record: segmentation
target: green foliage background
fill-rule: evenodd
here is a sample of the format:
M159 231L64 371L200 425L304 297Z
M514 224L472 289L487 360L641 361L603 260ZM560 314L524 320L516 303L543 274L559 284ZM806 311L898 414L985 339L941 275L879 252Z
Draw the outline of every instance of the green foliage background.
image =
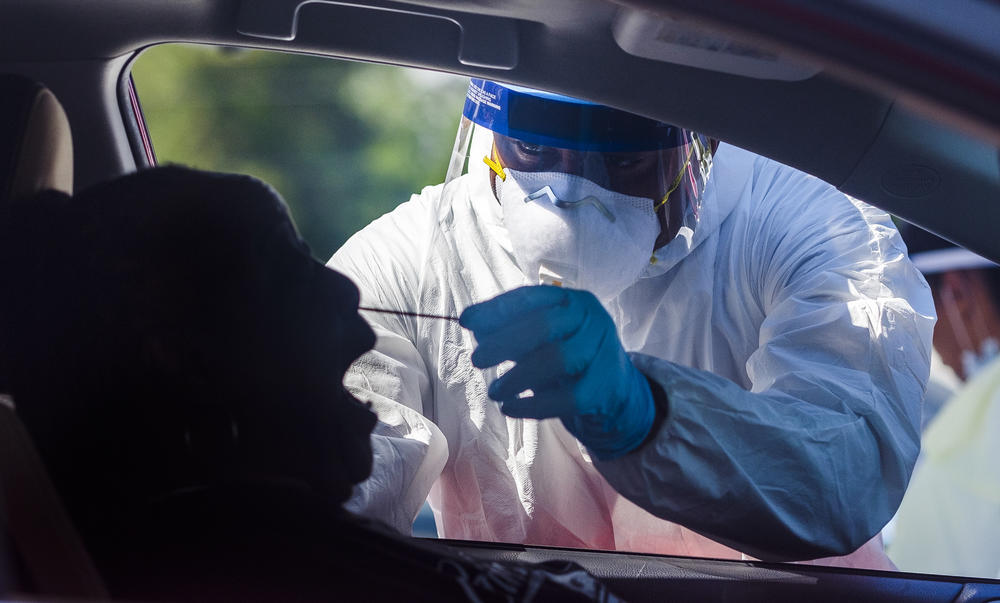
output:
M352 233L409 198L410 194L444 179L467 85L467 78L388 66L274 52L173 44L149 48L135 62L132 72L158 162L183 164L204 169L252 174L272 184L286 200L299 229L319 259L327 259Z

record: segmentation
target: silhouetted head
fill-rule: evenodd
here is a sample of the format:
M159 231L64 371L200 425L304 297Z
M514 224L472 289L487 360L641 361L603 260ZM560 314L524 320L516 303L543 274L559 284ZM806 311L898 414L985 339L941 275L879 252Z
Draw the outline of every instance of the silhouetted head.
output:
M292 483L341 502L371 470L370 434L375 416L343 389L342 379L349 364L374 344L374 334L357 313L358 291L348 279L316 261L298 235L282 200L269 186L253 178L168 167L147 170L84 190L73 198L52 192L16 207L6 216L2 257L6 287L0 343L10 361L10 387L21 414L71 508L109 513L116 504L167 494L173 490L244 479Z

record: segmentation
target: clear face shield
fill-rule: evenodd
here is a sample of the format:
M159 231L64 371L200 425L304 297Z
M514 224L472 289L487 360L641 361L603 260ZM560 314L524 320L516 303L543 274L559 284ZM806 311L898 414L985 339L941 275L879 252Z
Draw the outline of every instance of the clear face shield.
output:
M648 263L655 262L654 250L668 243L682 225L695 228L700 214L702 194L713 163L710 141L699 134L612 108L549 93L472 79L445 183L467 172L485 174L500 206L517 263L530 282L556 284L590 290L603 299L612 298L638 279Z

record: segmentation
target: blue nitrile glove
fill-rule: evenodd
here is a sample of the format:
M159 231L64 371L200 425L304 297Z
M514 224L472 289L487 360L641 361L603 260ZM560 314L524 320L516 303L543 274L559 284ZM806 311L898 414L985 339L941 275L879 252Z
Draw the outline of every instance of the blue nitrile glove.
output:
M478 344L471 357L474 367L487 368L506 360L513 360L517 365L489 386L489 397L500 402L502 412L510 417L542 419L559 416L567 429L601 461L616 458L636 449L645 439L654 423L655 408L649 382L633 365L621 345L612 318L591 292L548 286L527 286L504 293L488 301L470 306L461 315L460 324L473 332ZM534 396L518 397L529 388Z

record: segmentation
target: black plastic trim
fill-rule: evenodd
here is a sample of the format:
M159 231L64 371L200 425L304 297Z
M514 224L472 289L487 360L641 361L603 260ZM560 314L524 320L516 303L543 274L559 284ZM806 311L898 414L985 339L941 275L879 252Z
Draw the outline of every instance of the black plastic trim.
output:
M123 68L118 83L118 101L123 125L132 155L137 167L141 169L155 166L157 163L152 140L149 136L137 91L135 87L131 72L132 65L142 50L138 50L134 56Z

